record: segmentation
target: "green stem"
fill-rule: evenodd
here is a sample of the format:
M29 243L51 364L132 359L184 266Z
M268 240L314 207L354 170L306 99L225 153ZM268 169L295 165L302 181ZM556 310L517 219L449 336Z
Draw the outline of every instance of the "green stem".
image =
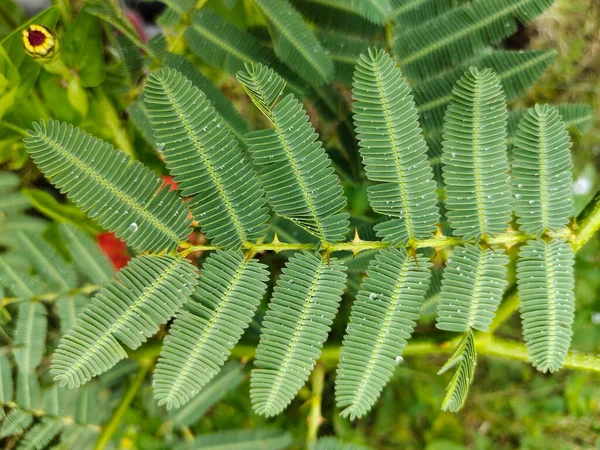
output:
M575 236L572 242L573 249L576 253L600 228L600 192L599 190L577 218L574 226L576 229Z
M500 306L489 328L489 333L493 333L507 320L511 317L514 312L518 309L520 304L518 294L515 289L503 302Z
M314 369L311 377L312 383L312 390L311 405L307 421L308 422L306 443L308 448L309 448L316 442L320 425L323 423L322 410L322 397L324 385L325 370L322 364L317 363Z
M153 365L153 360L149 359L138 360L140 365L136 376L123 397L118 407L105 427L104 426L94 448L96 450L102 450L108 445L114 433L122 420L123 416L143 383L147 374Z
M87 284L83 286L64 293L48 293L38 296L33 297L31 300L35 301L44 302L51 302L55 301L60 298L73 296L79 294L89 295L101 289L101 286L95 285ZM18 297L3 297L0 302L0 307L15 303L21 302L29 299Z

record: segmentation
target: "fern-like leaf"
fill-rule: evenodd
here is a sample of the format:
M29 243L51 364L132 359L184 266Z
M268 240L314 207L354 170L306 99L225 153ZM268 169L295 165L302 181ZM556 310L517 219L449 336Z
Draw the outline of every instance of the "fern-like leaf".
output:
M253 132L247 136L247 142L255 165L261 168L260 177L268 199L275 213L290 220L318 237L324 242L332 243L343 240L348 230L348 214L342 211L346 203L340 184L331 167L331 162L321 145L304 109L291 93L276 103L284 82L274 71L259 64L255 66L248 65L245 72L238 72L238 78L252 100L273 124L274 128Z
M37 302L28 301L22 302L19 306L19 312L16 324L15 337L14 343L16 347L14 353L15 359L21 371L32 371L39 365L44 354L47 326L48 325L46 308L41 303Z
M371 41L357 37L353 37L346 34L328 30L318 30L317 35L325 51L333 61L335 69L335 79L339 80L348 85L352 84L354 68L358 62L361 54L366 53L373 44Z
M63 338L55 354L51 371L61 386L78 387L97 375L106 371L127 355L117 339L132 349L136 349L149 337L156 333L160 324L165 322L176 313L187 300L197 282L194 268L187 260L170 256L153 256L145 255L136 258L117 274L117 278L96 294L90 306L78 319L74 327Z
M180 407L196 394L216 375L249 324L265 292L268 273L263 265L254 260L245 260L241 253L231 251L227 252L220 251L210 256L205 263L201 272L201 282L192 298L194 301L187 305L187 310L177 317L165 342L153 379L154 394L160 405L165 404L168 409Z
M407 77L425 79L464 61L481 52L488 46L498 42L517 31L517 22L527 23L552 4L552 0L476 0L458 8L451 9L446 13L409 30L401 26L396 27L397 33L393 45L394 53Z
M324 51L319 42L301 16L287 0L254 0L268 18L274 30L273 43L276 55L294 71L311 83L319 86L328 82L333 78L334 69L332 61Z
M335 387L337 407L343 408L341 414L353 420L366 414L375 403L384 387L391 377L397 364L396 358L401 355L419 317L419 311L429 284L429 271L422 262L418 267L416 260L408 256L403 249L388 249L380 252L371 262L360 291L353 306L346 334L342 346Z
M456 83L470 66L476 67L480 69L490 68L497 74L508 101L518 98L532 86L555 59L556 52L552 51L494 51L481 57L472 59L466 64L455 70L450 71L416 84L413 88L415 100L423 128L429 132L442 128L444 114L449 103L452 99L452 91Z
M30 231L24 231L18 235L19 250L25 256L39 276L44 280L48 287L57 292L65 292L76 287L78 281L77 274L72 266L66 263L50 244L39 235Z
M32 124L34 129L25 140L27 150L43 173L60 189L67 194L79 207L102 225L139 251L167 251L175 249L180 241L186 239L190 231L188 211L176 194L168 189L161 189L163 181L137 161L131 162L130 158L110 145L70 125L53 121Z
M25 300L30 300L43 291L42 285L37 277L33 277L24 270L11 262L4 257L0 256L0 285L4 286L10 293Z
M509 260L503 250L482 249L478 246L467 245L455 249L444 272L443 284L438 305L438 311L437 328L445 330L461 332L473 329L487 332L506 286L506 266Z
M64 240L72 258L73 264L80 274L95 284L101 285L113 278L115 271L111 262L103 251L99 247L96 242L80 229L73 225L64 223L59 226L60 233Z
M202 91L220 116L236 139L242 143L244 142L244 136L249 130L248 124L238 113L230 99L225 96L214 83L203 75L188 58L178 55L170 53L166 57L163 62L164 66L176 70L192 82L192 84Z
M521 316L524 338L532 364L542 372L555 372L561 368L569 348L572 332L571 327L574 317L574 277L573 272L574 256L571 247L566 241L559 239L548 243L541 240L532 240L520 249L517 265L517 277L521 307Z
M365 19L362 15L358 14L355 8L348 2L344 0L291 0L291 2L300 12L312 22L318 25L322 28L339 30L346 35L356 35L368 37L372 37L381 31L381 27Z
M9 412L4 420L0 425L0 439L10 436L16 435L21 433L29 428L33 422L33 416L28 412L18 409L14 409Z
M458 366L447 388L442 404L442 410L456 412L463 407L467 397L469 388L474 376L477 355L475 349L473 333L470 329L458 345L454 353L437 374L441 374L449 370L454 367Z
M60 324L60 328L63 333L65 333L72 329L75 324L77 319L90 303L90 299L84 295L79 294L72 296L59 298L56 302L56 306Z
M257 176L245 158L239 146L203 93L186 78L174 69L161 69L149 77L144 93L144 98L156 140L164 146L163 153L168 167L184 196L192 198L189 206L209 239L215 244L231 248L240 248L245 242L255 242L265 235L268 217L264 196Z
M459 6L467 1L465 0L391 0L391 8L387 18L394 21L403 30L415 27L439 16L455 7Z
M258 413L267 417L277 415L286 408L309 377L322 348L338 309L346 279L344 264L333 258L328 261L309 253L299 253L290 258L277 283L267 312L263 321L261 339L257 348L255 364L251 377L251 390L250 395L254 410Z
M20 442L17 448L19 450L44 450L52 440L61 432L63 425L60 421L47 417L43 417L40 421L31 428Z
M494 235L506 231L511 217L511 208L512 204L508 173L508 163L506 150L507 122L506 101L497 76L489 69L479 70L472 67L457 83L453 91L453 100L447 110L444 121L443 174L447 195L446 204L448 209L447 216L456 235L461 236L466 240Z
M558 231L567 225L573 206L571 195L571 162L569 137L565 126L557 110L547 105L541 106L537 105L525 113L519 124L512 154L512 169L513 191L515 195L515 213L521 230L529 234L540 234L546 231Z
M438 217L436 189L431 168L426 157L426 144L419 127L417 113L408 85L394 62L384 51L370 50L368 56L362 55L355 72L353 88L354 106L354 120L368 179L381 183L368 188L369 202L375 211L395 218L375 226L379 236L394 243L405 243L411 239L421 239L430 237L436 228Z
M169 421L177 426L184 427L194 425L205 414L208 409L231 391L235 389L241 384L245 377L241 364L236 361L231 361L224 366L217 376L206 385L202 391L182 407L172 411L169 415Z

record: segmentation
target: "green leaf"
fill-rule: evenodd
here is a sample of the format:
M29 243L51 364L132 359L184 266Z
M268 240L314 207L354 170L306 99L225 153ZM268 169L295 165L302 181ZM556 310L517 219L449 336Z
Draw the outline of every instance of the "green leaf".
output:
M33 416L27 412L19 409L13 409L8 414L4 420L0 425L0 439L10 436L21 434L25 430L29 428L33 422Z
M264 46L252 35L227 22L219 15L205 8L204 8L195 12L192 25L186 29L184 36L186 43L191 51L202 60L233 75L244 68L246 64L250 63L254 64L261 63L275 68L286 80L293 91L299 93L304 93L306 89L301 80L285 66L279 63L271 49Z
M0 198L0 214L9 215L17 214L21 212L30 207L30 202L27 197L20 192L12 192L10 193L4 193Z
M506 279L508 259L503 249L483 249L478 246L467 245L463 247L459 247L454 250L445 270L438 307L437 328L450 331L463 332L472 329L487 331L496 311L507 283Z
M256 429L238 430L231 430L205 434L195 438L194 443L194 448L200 450L253 450L257 449L266 450L280 450L288 448L292 443L292 437L289 433L270 429L254 428Z
M266 290L266 283L268 276L265 266L252 259L246 260L241 253L230 251L218 251L210 256L203 266L201 273L201 281L186 310L177 317L166 339L153 378L154 395L159 404L166 404L167 409L180 407L193 397L216 375L249 324Z
M206 412L210 408L231 391L237 388L244 379L244 374L239 363L233 361L226 364L216 377L197 395L182 407L169 413L169 420L174 424L181 427L190 426L196 423Z
M19 250L23 253L36 272L46 283L48 287L58 292L66 292L76 287L78 282L77 275L73 267L66 263L51 245L38 234L28 231L24 231L18 235Z
M341 440L331 436L329 437L323 437L318 439L316 443L310 447L310 450L369 450L369 447L364 446L351 443L347 443Z
M15 296L27 300L31 299L42 291L41 283L37 277L33 277L20 267L16 267L4 257L0 256L0 284L6 288Z
M472 59L455 70L450 71L416 84L413 88L416 103L422 125L428 132L442 128L444 114L448 105L452 99L452 91L455 84L470 66L476 67L480 69L489 68L496 72L508 101L516 99L526 92L539 78L555 59L557 53L553 51L494 51L483 56Z
M85 233L76 227L69 224L60 224L59 229L73 260L73 264L80 274L94 283L100 285L113 278L115 271L111 262L103 251L99 248L98 244Z
M7 171L0 171L0 192L2 194L16 190L19 186L21 182L19 175L13 172Z
M400 27L404 30L415 27L437 17L450 10L467 2L466 0L391 0L391 9L388 15L388 20L392 20Z
M393 45L394 54L407 77L423 79L448 69L480 53L491 44L495 44L517 31L517 22L527 23L551 5L554 0L476 0L458 8L451 9L446 13L409 30L401 26L396 27L397 32Z
M570 344L572 332L571 328L574 317L574 276L573 272L574 258L571 246L564 240L559 239L549 242L533 239L520 249L517 265L517 279L521 304L521 316L524 338L532 364L541 372L555 372L562 367Z
M313 369L337 312L346 281L345 266L335 258L327 260L306 252L294 255L287 263L274 289L273 295L262 324L261 338L256 352L255 367L252 372L250 395L254 411L267 417L277 415L285 409L305 383Z
M79 294L73 296L63 297L59 298L56 302L57 311L60 324L60 330L65 333L71 330L75 324L78 317L86 308L91 302L89 298L84 295Z
M346 334L342 346L335 385L337 406L342 409L341 415L352 420L364 416L372 407L395 370L398 358L402 353L419 317L419 311L429 284L429 270L422 261L418 267L416 260L408 256L403 249L388 249L382 251L370 262L367 277L363 281L359 292L353 305Z
M350 86L352 83L352 79L355 65L359 62L360 55L367 52L369 48L373 46L372 42L368 40L349 36L343 33L327 30L317 30L317 36L325 51L334 63L335 71L335 78Z
M247 141L254 164L260 168L259 176L270 204L276 214L290 220L316 236L324 242L331 243L343 240L348 230L348 214L342 211L346 203L340 184L331 167L331 162L321 145L302 105L291 93L276 103L283 87L283 81L274 71L259 64L255 66L248 65L245 72L238 73L238 79L252 100L273 124L274 128L253 132L247 135Z
M20 370L17 375L16 403L22 408L27 410L38 409L41 407L41 390L37 374L33 371L26 371Z
M31 428L20 442L17 448L19 450L41 450L47 448L48 444L61 432L63 425L60 421L47 417L43 417L40 421Z
M489 69L479 70L471 67L457 83L453 91L453 99L446 112L444 121L443 176L446 187L446 196L447 216L456 236L462 236L464 240L484 238L505 232L511 219L512 203L508 172L508 163L506 150L507 122L506 101L497 75Z
M30 137L25 139L27 150L44 174L76 204L104 227L139 251L169 251L175 249L180 241L185 239L190 232L187 208L176 194L167 189L161 189L162 180L137 161L131 162L130 158L110 145L70 125L54 121L33 124L34 130L29 132Z
M441 374L456 366L458 366L447 388L442 404L442 411L458 412L464 405L468 394L469 387L474 377L477 356L475 349L473 334L470 329L465 335L458 345L454 353L437 374Z
M382 31L381 27L365 19L364 17L357 13L356 9L347 2L343 0L290 0L294 7L298 10L311 21L324 28L340 30L344 35L358 35L368 37L372 37Z
M12 368L8 357L3 354L0 354L0 404L11 402L13 399L14 387L12 377Z
M323 49L315 36L299 14L287 0L256 0L257 4L268 18L273 28L273 42L275 54L296 73L309 82L317 86L327 83L332 80L334 72L333 63ZM371 0L360 0L366 2Z
M46 309L40 302L24 301L19 304L19 311L16 323L14 342L15 345L14 356L20 371L24 372L33 371L40 363L45 351L46 334L48 322Z
M164 323L178 311L190 296L197 281L194 267L187 260L170 256L156 256L142 255L132 260L129 265L117 274L117 278L96 294L90 306L79 317L74 327L63 337L55 354L51 370L55 379L61 386L78 387L88 381L93 377L106 371L128 355L116 339L134 350L157 332L160 324Z
M537 105L525 113L519 124L512 153L512 171L513 191L515 195L515 211L520 229L525 233L538 235L547 231L559 231L567 225L573 208L573 200L571 196L571 172L572 168L569 137L565 126L557 109L544 105Z
M83 87L95 87L101 84L106 78L104 58L104 51L100 23L97 17L87 13L85 9L80 12L75 20L66 31L61 38L62 50L62 58L67 67L75 71L79 77Z
M185 77L190 80L192 84L202 91L224 121L231 132L240 143L244 144L244 136L249 130L248 125L245 120L241 117L231 102L217 87L213 82L200 73L200 71L186 58L182 56L173 54L168 54L163 62L165 66L179 71Z
M257 176L245 158L237 142L229 132L204 94L187 79L174 69L160 69L149 77L144 93L145 102L155 137L162 146L168 169L181 189L183 197L192 197L189 206L208 238L216 245L237 249L247 242L252 243L261 239L266 234L268 214L265 205L266 201Z
M379 236L396 244L430 237L436 229L438 217L436 189L431 168L426 157L426 145L418 124L417 111L407 83L391 58L384 51L370 50L368 56L362 55L355 72L353 89L354 103L354 120L361 153L369 180L380 183L368 188L369 201L374 211L394 218L375 227Z
M59 203L56 198L47 192L40 189L32 189L26 188L21 191L35 209L50 219L60 222L67 222L78 225L90 233L98 233L103 229L92 221L81 210L71 203Z

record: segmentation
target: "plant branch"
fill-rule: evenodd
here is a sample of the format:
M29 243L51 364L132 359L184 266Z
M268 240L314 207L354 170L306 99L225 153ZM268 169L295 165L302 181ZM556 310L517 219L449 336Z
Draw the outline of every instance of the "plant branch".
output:
M54 302L60 298L69 297L79 294L89 295L101 289L101 286L97 285L87 284L81 287L62 293L52 292L37 296L35 296L30 300L41 302ZM29 299L18 297L3 297L0 303L0 307L6 306L10 304L21 302Z
M94 448L96 450L102 450L108 445L122 418L133 399L143 383L147 374L153 365L154 359L140 359L138 362L140 366L135 378L124 395L118 407L107 424L103 428Z
M306 443L308 448L317 441L318 431L320 426L324 420L322 416L322 397L324 385L325 370L322 364L317 363L311 377L312 383L312 396L310 401L311 405L308 417L307 418L307 434Z
M581 249L584 245L600 228L600 191L598 191L592 199L577 218L576 218L574 226L575 230L575 236L572 242L573 250L576 252Z

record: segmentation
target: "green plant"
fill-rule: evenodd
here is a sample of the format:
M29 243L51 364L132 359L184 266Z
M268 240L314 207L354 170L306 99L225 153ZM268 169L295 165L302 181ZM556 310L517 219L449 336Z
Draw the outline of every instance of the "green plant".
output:
M19 376L35 380L45 354L49 311L42 304L56 304L61 339L52 354L50 391L61 397L96 378L110 377L118 362L129 357L139 361L138 371L123 400L99 435L97 447L105 446L156 360L152 381L154 400L168 409L187 408L197 420L206 409L198 397L222 381L218 372L232 354L255 358L250 380L250 401L255 412L266 417L278 415L292 402L312 375L313 395L307 429L307 445L330 447L328 441L318 441L325 369L336 367L335 400L341 416L354 420L370 412L404 355L424 353L452 354L439 373L455 369L441 408L457 412L465 403L479 354L529 361L541 372L554 372L563 367L600 372L598 357L569 351L574 309L574 256L600 227L599 195L572 221L570 130L581 133L590 126L591 111L583 105L545 105L509 112L506 105L529 88L554 58L554 52L515 52L488 49L547 8L549 0L480 0L473 2L311 1L311 19L321 28L316 34L290 2L277 0L237 3L230 17L247 25L262 25L270 37L240 29L218 14L228 2L172 2L158 21L167 31L145 44L113 2L89 1L64 34L63 54L45 64L36 89L71 106L29 120L7 115L7 130L24 135L25 150L40 171L73 204L57 205L39 193L13 194L2 213L23 220L28 203L61 224L42 233L45 223L12 234L0 263L0 282L7 292L1 311L18 306L13 353ZM130 96L129 113L141 136L139 152L116 111L121 106L105 94L95 66L110 72L104 61L74 62L85 48L69 37L89 29L98 35L101 22L120 30L120 35L109 34L121 83ZM8 387L0 400L12 410L3 423L13 436L26 431L35 416L41 418L26 436L41 448L63 429L50 406L33 415L41 399L13 399ZM176 52L198 57L209 66L233 74L261 116L251 128L193 62ZM117 275L86 233L97 232L98 225L127 243L135 256ZM289 445L289 435L269 431L197 438L195 445L267 439L276 449ZM342 345L326 345L346 289L354 299ZM520 305L525 345L498 337L493 333ZM268 291L270 295L257 345L238 345ZM436 308L440 333L410 340L419 318ZM320 121L333 124L323 144L301 100L314 98ZM33 85L23 86L9 65L15 95L38 95ZM21 56L13 34L6 37L7 65ZM170 191L149 167L167 170L179 188ZM351 85L352 105L343 99L347 86L334 90L323 87L334 80ZM52 9L33 20L55 22L60 10ZM0 368L12 380L10 362L3 357ZM2 178L10 190L19 183L6 174ZM193 242L190 232L199 230L206 242ZM30 68L40 71L38 62L21 58ZM65 82L66 91L55 91L55 80ZM72 224L85 221L85 232ZM11 163L27 160L10 156Z

